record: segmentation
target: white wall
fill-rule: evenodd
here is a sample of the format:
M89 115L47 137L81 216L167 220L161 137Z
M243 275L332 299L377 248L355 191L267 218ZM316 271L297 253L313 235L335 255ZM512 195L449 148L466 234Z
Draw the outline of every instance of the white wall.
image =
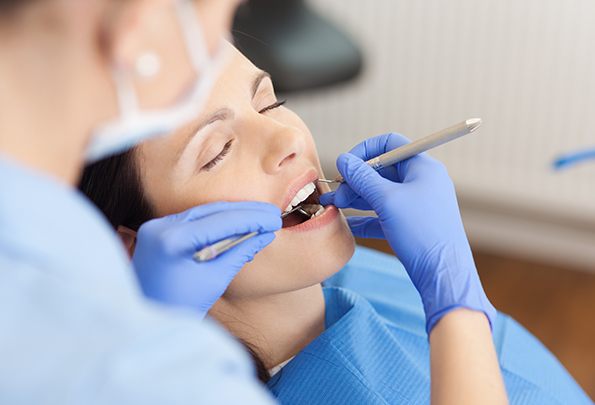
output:
M367 67L363 77L357 82L331 90L290 98L290 105L305 118L317 140L325 167L332 168L335 157L363 138L380 133L394 131L416 138L470 117L483 117L484 125L476 134L436 151L432 154L446 162L459 190L471 241L484 248L595 270L595 162L559 173L549 167L556 154L595 145L595 0L319 0L310 2L346 28L365 50Z

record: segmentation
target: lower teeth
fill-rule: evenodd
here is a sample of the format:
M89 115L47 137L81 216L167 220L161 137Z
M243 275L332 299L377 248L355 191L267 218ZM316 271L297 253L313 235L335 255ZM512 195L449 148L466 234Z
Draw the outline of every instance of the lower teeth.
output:
M316 217L320 215L324 212L324 207L318 204L303 204L302 207L303 211L307 212L311 219L312 218Z

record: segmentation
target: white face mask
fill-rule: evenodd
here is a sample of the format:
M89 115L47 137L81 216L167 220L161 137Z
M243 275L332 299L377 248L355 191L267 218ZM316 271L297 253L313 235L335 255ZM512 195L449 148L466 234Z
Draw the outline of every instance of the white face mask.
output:
M117 92L120 115L117 119L99 127L94 130L86 156L86 162L91 163L114 154L122 152L149 138L169 133L186 124L196 117L208 97L214 83L226 60L225 45L223 41L215 57L211 58L197 17L195 9L190 0L179 0L175 3L178 19L181 26L188 54L193 67L198 77L197 81L184 99L175 106L158 110L148 111L140 111L136 93L130 80L123 72L114 69L113 76Z

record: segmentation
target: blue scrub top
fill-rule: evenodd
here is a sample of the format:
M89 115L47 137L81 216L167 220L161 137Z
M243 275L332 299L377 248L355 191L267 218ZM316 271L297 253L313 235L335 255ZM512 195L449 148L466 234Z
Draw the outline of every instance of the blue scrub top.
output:
M51 179L0 158L0 404L133 404L232 403L267 404L273 402L269 393L256 382L252 365L245 351L222 330L210 321L200 321L190 312L171 310L145 301L137 287L129 260L111 228L92 204L77 192Z
M393 257L360 247L354 257L342 271L325 283L326 319L326 330L300 353L269 381L268 386L281 403L336 404L421 404L430 402L429 346L425 328L425 319L420 298L399 261ZM554 356L535 338L521 326L509 317L499 313L494 328L494 340L509 399L512 404L592 404L590 400Z

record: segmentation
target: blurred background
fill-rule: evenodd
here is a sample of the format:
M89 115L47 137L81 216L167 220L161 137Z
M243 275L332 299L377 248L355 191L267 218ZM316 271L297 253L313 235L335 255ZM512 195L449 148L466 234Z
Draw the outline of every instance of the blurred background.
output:
M415 139L468 118L481 117L485 124L473 135L434 151L430 154L445 162L457 187L465 224L488 295L500 310L511 315L538 337L561 361L591 397L595 397L595 161L558 172L551 167L557 155L595 146L595 3L591 0L507 0L491 1L465 0L379 0L364 2L360 0L252 0L238 12L235 35L239 45L257 64L271 72L276 85L294 110L302 116L314 134L327 177L335 175L335 157L368 136L397 131ZM389 251L385 243L374 241L358 241L377 249Z

